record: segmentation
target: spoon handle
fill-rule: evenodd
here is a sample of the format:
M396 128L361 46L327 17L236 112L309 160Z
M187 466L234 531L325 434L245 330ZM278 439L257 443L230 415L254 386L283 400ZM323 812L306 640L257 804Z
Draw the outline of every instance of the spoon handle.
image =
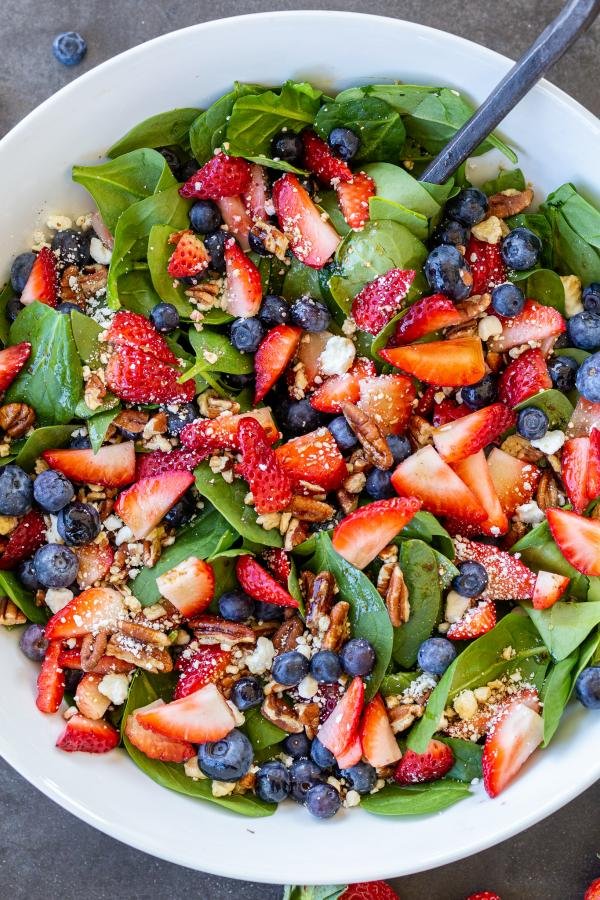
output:
M430 163L421 176L420 180L436 184L443 184L488 136L527 93L591 24L600 12L600 0L570 0L498 84L469 120L460 128L436 158Z

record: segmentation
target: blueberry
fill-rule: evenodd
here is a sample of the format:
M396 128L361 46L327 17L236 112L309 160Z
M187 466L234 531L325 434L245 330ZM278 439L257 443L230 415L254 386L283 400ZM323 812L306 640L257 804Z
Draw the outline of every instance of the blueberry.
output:
M24 252L15 257L11 266L10 275L11 284L14 291L18 294L22 293L29 277L31 270L36 259L36 254L33 252Z
M343 669L349 676L366 676L370 674L375 664L376 657L374 649L370 642L363 638L354 638L345 643L340 653L340 657Z
M12 324L20 312L24 308L20 301L19 297L13 295L8 301L5 310L5 314L8 322Z
M272 666L272 675L275 681L280 684L289 687L298 685L309 672L309 661L304 655L297 651L292 650L279 654L274 658Z
M577 699L581 702L584 707L592 709L600 709L600 666L596 665L584 668L576 679L575 688Z
M462 596L471 598L479 596L485 589L488 584L488 577L486 569L480 563L472 561L466 561L458 565L459 574L452 580L452 587L456 592Z
M179 180L184 182L196 174L199 168L197 160L193 158L180 162L179 173Z
M358 443L358 439L349 425L345 417L341 415L335 418L329 422L328 427L342 453L348 452L356 447Z
M282 131L273 137L272 146L272 157L292 164L300 163L303 155L303 144L301 136L291 131Z
M310 751L311 743L305 733L302 732L297 734L290 734L282 741L282 747L285 753L295 759L302 757L307 757Z
M450 220L441 223L434 234L433 239L435 245L445 244L457 247L466 247L469 237L469 230L461 222Z
M426 278L432 290L443 293L455 300L464 300L470 295L473 281L469 266L463 256L455 247L448 245L440 245L432 250L425 263L424 270Z
M231 621L238 622L242 622L251 617L254 613L255 605L253 599L241 590L231 590L221 595L218 602L219 612L222 617Z
M446 208L446 212L449 218L456 220L462 224L470 227L479 223L485 219L488 211L488 201L485 193L478 189L473 187L469 187L460 191L455 197L448 201Z
M173 304L166 302L161 302L153 307L150 312L149 317L151 322L157 331L162 334L167 334L175 330L180 325L180 317L176 308Z
M221 273L225 273L225 255L224 257L225 244L229 237L227 233L221 230L216 230L204 236L204 244L209 256L210 262L210 267L215 271Z
M68 545L77 546L89 543L97 536L100 530L100 522L97 510L90 504L79 502L73 502L60 510L57 517L57 529L60 536Z
M205 234L216 231L222 224L222 216L216 203L211 200L197 200L192 206L189 211L190 224L193 230L198 233Z
M78 558L70 548L59 544L47 544L36 551L33 561L36 576L40 584L48 588L63 588L68 587L72 584L76 577L79 565Z
M249 317L247 318L238 318L231 324L230 337L232 346L238 351L254 353L258 348L265 334L265 328L258 317Z
M75 492L72 484L61 472L49 469L37 475L33 485L33 494L34 498L41 508L48 512L56 513L74 498Z
M335 652L328 650L320 650L312 656L310 663L310 673L317 682L322 683L332 683L337 682L342 673L340 660L338 656Z
M178 528L188 522L195 514L197 510L196 503L193 495L188 491L180 500L176 502L166 514L163 520L164 524L173 528Z
M239 710L243 711L260 705L264 698L264 692L260 682L256 677L249 676L239 679L234 685L230 697Z
M593 352L600 349L600 313L584 311L570 318L567 323L567 333L572 346L589 352Z
M571 357L560 355L552 357L548 363L548 371L554 387L559 390L565 393L575 388L576 377L579 366L576 360Z
M71 437L69 444L70 449L91 449L91 443L89 437L87 433L79 433L75 432Z
M278 760L271 760L262 765L256 775L256 793L263 801L274 803L279 803L289 796L291 788L291 780L290 773L282 762Z
M246 388L253 386L255 379L255 373L236 375L238 374L233 374L223 373L220 377L223 382L233 391L240 391Z
M582 290L582 300L584 308L588 312L600 313L600 282L592 282Z
M301 435L316 430L323 422L323 415L313 408L307 398L301 400L289 402L284 405L280 413L280 423L282 428L286 431L294 435Z
M517 227L501 241L501 255L506 265L511 269L520 271L532 268L538 263L542 248L541 238L525 227Z
M199 411L195 404L191 402L185 402L178 405L175 411L167 410L167 430L170 435L174 436L178 436L186 425L189 424L199 417Z
M267 239L270 232L264 226L254 225L250 230L248 234L248 241L250 250L262 257L268 257L272 255L272 253L267 247Z
M576 385L577 389L587 401L596 403L600 402L600 353L596 353L584 360L577 373L576 380Z
M51 249L57 253L63 267L72 266L76 266L80 268L86 264L90 258L90 248L91 232L86 233L72 229L64 229L56 232L51 243Z
M17 516L23 515L31 509L33 498L33 482L25 471L17 465L7 464L0 471L0 515Z
M385 471L374 467L369 473L366 480L365 489L367 494L374 500L379 500L388 499L396 495L391 481L392 475L390 470Z
M319 190L319 185L315 177L309 174L308 176L300 177L299 178L301 186L303 187L311 198L315 197Z
M335 787L327 783L324 783L315 785L309 789L306 795L305 804L308 811L317 818L324 819L333 817L338 811L341 805L341 801L339 793Z
M22 585L29 591L34 592L39 589L39 583L35 571L33 559L28 559L21 563L17 569L17 573Z
M179 156L171 147L167 146L162 146L155 149L162 155L173 175L180 181L180 171L181 165Z
M569 347L569 341L568 336L566 330L554 339L553 348L553 352L564 349Z
M298 299L291 305L290 315L292 323L308 332L317 333L326 330L329 325L331 320L331 316L325 304L313 298L304 296Z
M393 457L394 463L398 464L410 456L412 451L410 443L407 437L399 435L392 435L387 436L386 440Z
M354 158L360 146L360 139L355 132L348 128L342 127L335 127L330 133L328 139L328 143L333 152L343 160L348 161Z
M350 768L341 770L341 774L348 784L350 788L356 791L360 794L369 794L374 787L377 781L377 773L375 768L367 762L360 762Z
M519 286L511 282L505 282L493 288L491 293L492 299L492 307L495 312L504 317L513 317L517 315L522 311L525 299L523 292Z
M83 676L83 671L76 669L67 669L64 671L65 689L65 693L74 697L77 687Z
M310 751L310 757L315 764L323 771L331 770L336 764L335 756L316 738L314 738L311 744Z
M58 61L67 66L72 66L82 62L87 50L87 45L84 39L79 33L71 31L59 34L55 38L52 45L53 54Z
M253 761L253 749L248 737L236 728L219 741L200 744L198 750L198 766L207 777L223 781L237 781L247 773Z
M82 309L75 304L71 302L67 301L63 301L56 306L56 311L65 315L69 315L74 311L82 313Z
M19 648L27 658L34 662L41 663L45 657L45 653L49 643L45 636L45 626L38 624L30 624L22 631L19 641Z
M466 386L461 389L461 396L464 403L469 409L478 410L495 402L497 395L497 379L492 373L486 375L478 382L472 385Z
M517 432L530 441L542 438L547 432L549 425L548 417L544 411L536 407L532 406L520 410L517 417Z
M260 601L256 601L254 615L257 621L278 621L284 618L284 608L281 606L276 604Z
M417 660L420 668L424 671L434 675L442 675L457 656L457 652L454 645L450 640L440 637L433 637L423 641L419 648Z
M263 299L258 315L259 319L265 324L270 327L280 324L286 324L290 319L290 309L289 305L284 298L278 295L268 294Z
M305 758L299 758L294 761L290 767L291 787L291 796L299 803L304 803L308 792L311 788L322 781L322 774L321 770L312 760Z

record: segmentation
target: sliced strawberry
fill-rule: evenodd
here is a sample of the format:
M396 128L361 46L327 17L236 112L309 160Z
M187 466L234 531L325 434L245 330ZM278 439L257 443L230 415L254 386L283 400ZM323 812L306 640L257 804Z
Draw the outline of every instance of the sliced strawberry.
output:
M459 387L474 384L485 375L485 364L481 342L478 337L469 336L460 338L417 344L380 351L380 356L386 361L423 381L447 387Z
M600 403L593 403L580 396L567 427L567 431L568 435L573 437L584 436L590 436L592 429L600 429Z
M126 615L122 597L116 590L105 587L96 588L92 587L84 591L68 602L65 606L52 616L46 626L45 635L48 640L66 639L81 636L102 630L115 630L119 620Z
M323 184L334 187L340 182L351 182L353 177L352 173L347 163L334 155L326 142L321 139L310 129L306 129L302 134L302 139L304 147L304 164Z
M121 487L131 483L135 478L136 459L133 440L121 443L103 446L96 453L91 449L65 449L47 450L42 453L42 457L50 467L61 472L71 480L87 484L96 484L108 487Z
M506 281L506 270L502 258L499 244L491 244L478 240L471 235L466 249L465 258L470 266L473 277L472 295L478 295L490 291L496 286Z
M494 447L488 457L487 462L493 484L505 514L510 518L515 514L517 506L530 502L534 495L541 475L540 469L535 465L517 459L498 448Z
M431 333L450 326L458 324L463 321L464 316L455 306L451 299L440 293L437 293L419 300L413 304L399 321L393 336L389 343L390 348L409 344Z
M103 676L93 673L84 673L77 686L74 699L79 712L88 719L96 720L102 718L110 705L111 700L99 691L99 685L102 680Z
M590 439L585 437L569 439L564 443L561 458L561 477L567 493L568 498L575 512L582 513L588 503L588 492L589 488L588 479L590 451Z
M101 675L112 673L122 674L132 672L136 666L125 661L109 655L103 655L95 667L94 673ZM81 670L82 668L80 647L61 651L59 658L59 665L63 668Z
M298 346L297 357L297 361L302 364L304 374L307 380L309 389L315 386L315 379L319 376L322 380L321 366L321 356L330 338L334 336L328 331L313 333L304 333Z
M299 605L297 600L257 562L255 558L249 555L245 555L237 557L236 568L236 576L241 587L253 599L281 606L297 608Z
M232 712L226 701L214 684L210 683L186 696L159 707L137 711L136 716L139 723L144 727L173 739L201 743L220 740L235 727L235 720Z
M467 610L460 620L450 625L446 636L451 640L469 640L477 638L490 631L495 626L497 621L495 603L491 600L488 599L479 601L474 607Z
M334 549L345 559L359 569L365 568L377 555L411 520L421 507L421 502L414 497L395 498L373 501L359 508L345 517L334 529L332 541Z
M266 548L261 554L269 570L282 585L287 586L289 577L292 570L289 553L284 550L279 548Z
M119 732L111 725L102 719L94 720L87 718L81 714L77 714L68 720L66 727L56 742L56 746L63 751L70 752L105 753L110 751L118 746L120 739Z
M383 767L397 762L402 755L390 724L385 704L380 694L377 694L367 705L364 710L360 728L360 732L363 754L367 761L375 767Z
M229 157L222 153L218 153L184 183L179 191L182 197L189 198L218 200L225 197L229 197L243 193L249 188L251 176L251 168L249 163L240 157Z
M588 501L596 499L600 494L600 431L596 428L592 428L590 432L590 447L587 478L588 477L587 491Z
M477 453L514 425L515 417L511 410L502 403L495 403L487 407L475 411L450 423L441 426L434 430L433 435L434 444L441 457L446 461L452 463Z
M190 556L171 569L156 578L156 583L161 595L171 602L185 618L190 618L203 612L210 604L214 596L215 579L212 565L194 556Z
M36 300L52 307L57 306L57 283L56 258L53 252L47 247L43 247L39 252L33 266L20 298L22 305L29 305Z
M341 210L346 222L352 229L357 230L363 228L370 218L369 207L369 199L376 194L375 183L371 177L362 172L354 174L351 180L346 182L339 182L336 186L336 192Z
M538 710L540 704L534 701L517 700L512 702L508 701L500 711L486 739L482 757L483 779L485 789L490 797L495 797L504 790L543 739L544 725Z
M578 571L586 575L600 575L600 521L583 517L574 512L554 508L546 509L547 520L553 537L566 560Z
M252 220L268 220L268 215L266 208L268 202L269 192L269 185L265 170L261 165L253 164L251 166L250 181L248 189L244 194L243 198L244 204Z
M156 476L144 478L138 481L131 487L119 494L115 504L114 510L130 528L135 538L139 540L145 537L156 527L166 514L194 482L193 474L186 471L168 471Z
M87 589L102 579L107 575L114 560L114 550L106 539L103 543L90 543L73 548L79 563L77 575L77 583L81 589Z
M323 268L334 253L340 241L340 237L330 223L323 218L321 213L294 174L287 173L276 181L273 187L273 201L280 226L289 240L291 250L298 259L306 265L318 269Z
M64 696L65 683L64 672L59 662L62 646L61 640L54 640L50 639L37 680L37 690L36 705L41 712L48 713L55 713L59 708Z
M151 759L155 759L165 762L182 763L193 757L196 753L195 749L192 744L186 741L180 741L168 738L153 731L143 726L138 719L138 713L165 705L163 700L158 699L151 704L140 708L126 718L124 733L131 744Z
M585 893L583 900L600 900L600 878L593 881L588 887Z
M516 317L503 319L503 329L502 334L495 336L489 345L495 350L504 352L524 344L534 345L542 343L546 339L555 338L566 330L566 324L562 315L552 307L542 305L535 300L527 299L521 312Z
M0 392L4 392L10 385L21 371L28 359L31 351L31 344L27 342L23 342L18 344L8 347L0 351Z
M366 358L358 358L352 367L347 373L327 378L320 387L318 387L310 398L311 405L319 411L329 413L341 413L341 403L347 402L356 403L360 397L360 383L363 378L376 375L376 370L372 361Z
M46 525L42 514L37 510L33 509L21 518L17 526L10 534L0 558L0 570L12 569L29 557L46 542Z
M189 695L209 683L216 683L225 672L227 667L232 661L232 650L225 650L216 645L200 645L189 658L183 655L179 657L176 666L180 673L173 697L176 700Z
M463 538L457 538L454 542L457 562L472 561L480 563L486 570L488 578L488 586L481 596L495 600L511 600L528 599L532 598L535 582L535 574L516 557L491 545L480 543Z
M361 289L352 302L351 315L358 328L371 334L376 335L384 328L397 312L401 309L416 275L415 270L406 270L395 268L369 282Z
M406 751L396 767L394 774L394 780L398 783L404 785L434 781L441 779L448 773L454 764L454 754L449 746L440 741L432 739L425 752L420 755L411 750Z
M550 607L560 599L567 589L570 582L569 578L561 575L540 570L537 575L532 600L533 607L536 609L546 609Z
M398 896L394 890L384 881L357 883L349 885L343 893L339 895L339 900L398 900Z
M154 451L150 453L139 454L137 462L136 475L138 480L161 474L168 471L192 471L205 459L213 453L208 447L204 450L188 450L180 448L170 451Z
M142 350L147 353L168 364L173 365L177 364L177 359L169 347L162 335L158 333L151 323L145 316L126 310L119 310L115 315L105 335L107 341L116 346L127 346Z
M140 349L122 345L111 356L105 370L106 382L109 389L119 398L129 403L155 403L166 404L193 400L195 393L194 380L190 379L181 384L177 381L181 374L180 370L165 363Z
M255 354L254 361L256 381L254 403L260 402L277 381L289 364L298 346L302 333L301 328L285 325L278 325L271 329L262 340Z
M320 727L317 736L320 741L336 758L342 755L346 749L354 742L358 729L364 701L364 686L360 677L354 677L345 692L337 703L330 715Z
M292 499L292 485L289 475L284 469L269 442L263 428L254 418L247 417L240 420L237 435L242 458L241 468L243 477L247 481L253 495L255 508L260 515L285 510Z
M478 527L481 533L496 536L504 534L508 531L509 524L495 489L483 450L451 465L452 469L461 479L473 493L487 514L487 518Z
M245 255L242 249L234 239L229 239L225 247L225 259L227 280L226 285L226 294L224 304L225 310L232 315L238 317L252 317L258 312L262 298L262 284L260 274L256 266L249 257Z
M344 749L336 758L339 769L345 769L350 768L362 760L363 755L363 751L360 734L356 732L353 738Z
M243 251L247 251L250 249L249 238L249 233L252 227L252 220L248 214L244 201L240 196L235 196L221 199L217 203L218 207L229 234L235 237Z
M541 391L551 388L552 384L544 357L538 348L531 348L523 353L509 364L500 377L498 394L499 400L508 406L513 407Z
M180 437L182 445L192 451L204 452L208 451L209 455L220 449L239 449L237 434L238 426L241 419L251 417L260 423L271 444L280 439L280 434L274 422L270 408L264 407L236 415L224 414L219 416L215 419L198 419L183 428Z
M450 397L446 397L439 403L434 403L432 421L434 427L438 427L470 414L471 410L464 404L459 404Z
M209 262L209 256L204 244L200 237L190 230L185 230L179 233L176 246L168 262L167 271L172 278L184 278L198 276L208 268Z
M481 891L470 895L465 900L503 900L500 896L494 892L488 891Z
M416 390L412 381L409 377L402 375L382 375L362 378L359 383L360 395L358 406L373 417L384 434L399 434L405 430L413 410L413 403L416 397Z
M285 471L289 474L295 485L302 481L322 487L326 491L338 489L347 476L347 469L345 461L331 432L324 427L296 438L276 448L276 454Z

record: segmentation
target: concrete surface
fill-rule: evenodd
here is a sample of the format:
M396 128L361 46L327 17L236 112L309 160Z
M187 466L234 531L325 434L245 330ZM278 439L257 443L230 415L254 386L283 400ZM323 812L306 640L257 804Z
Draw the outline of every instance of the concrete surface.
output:
M235 2L171 0L52 0L3 0L0 16L0 134L73 77L113 55L157 35L192 23L237 14L292 8L340 8L396 16L452 31L516 58L561 5L557 0L504 0L500 3L483 0L380 0L325 3L243 0ZM85 825L39 794L5 764L0 762L0 898L39 900L103 900L116 897L128 900L182 900L195 897L204 900L274 900L282 895L280 889L205 876L158 860L126 847ZM581 900L587 883L600 875L600 835L599 824L600 784L560 812L521 835L471 859L441 869L397 880L394 885L403 900L462 900L474 890L495 890L505 900ZM600 49L600 24L596 24L553 72L553 80L595 113L600 114L597 74ZM83 65L70 70L56 63L51 53L52 38L62 30L78 30L87 38L89 50Z

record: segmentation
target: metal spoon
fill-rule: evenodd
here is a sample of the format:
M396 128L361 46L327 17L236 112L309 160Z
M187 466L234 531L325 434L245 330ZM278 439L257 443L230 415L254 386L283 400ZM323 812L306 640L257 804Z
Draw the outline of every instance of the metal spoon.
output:
M469 120L460 128L437 157L430 163L421 176L420 180L436 184L443 184L489 135L515 106L566 51L589 27L600 12L600 0L570 0L561 11L498 84Z

